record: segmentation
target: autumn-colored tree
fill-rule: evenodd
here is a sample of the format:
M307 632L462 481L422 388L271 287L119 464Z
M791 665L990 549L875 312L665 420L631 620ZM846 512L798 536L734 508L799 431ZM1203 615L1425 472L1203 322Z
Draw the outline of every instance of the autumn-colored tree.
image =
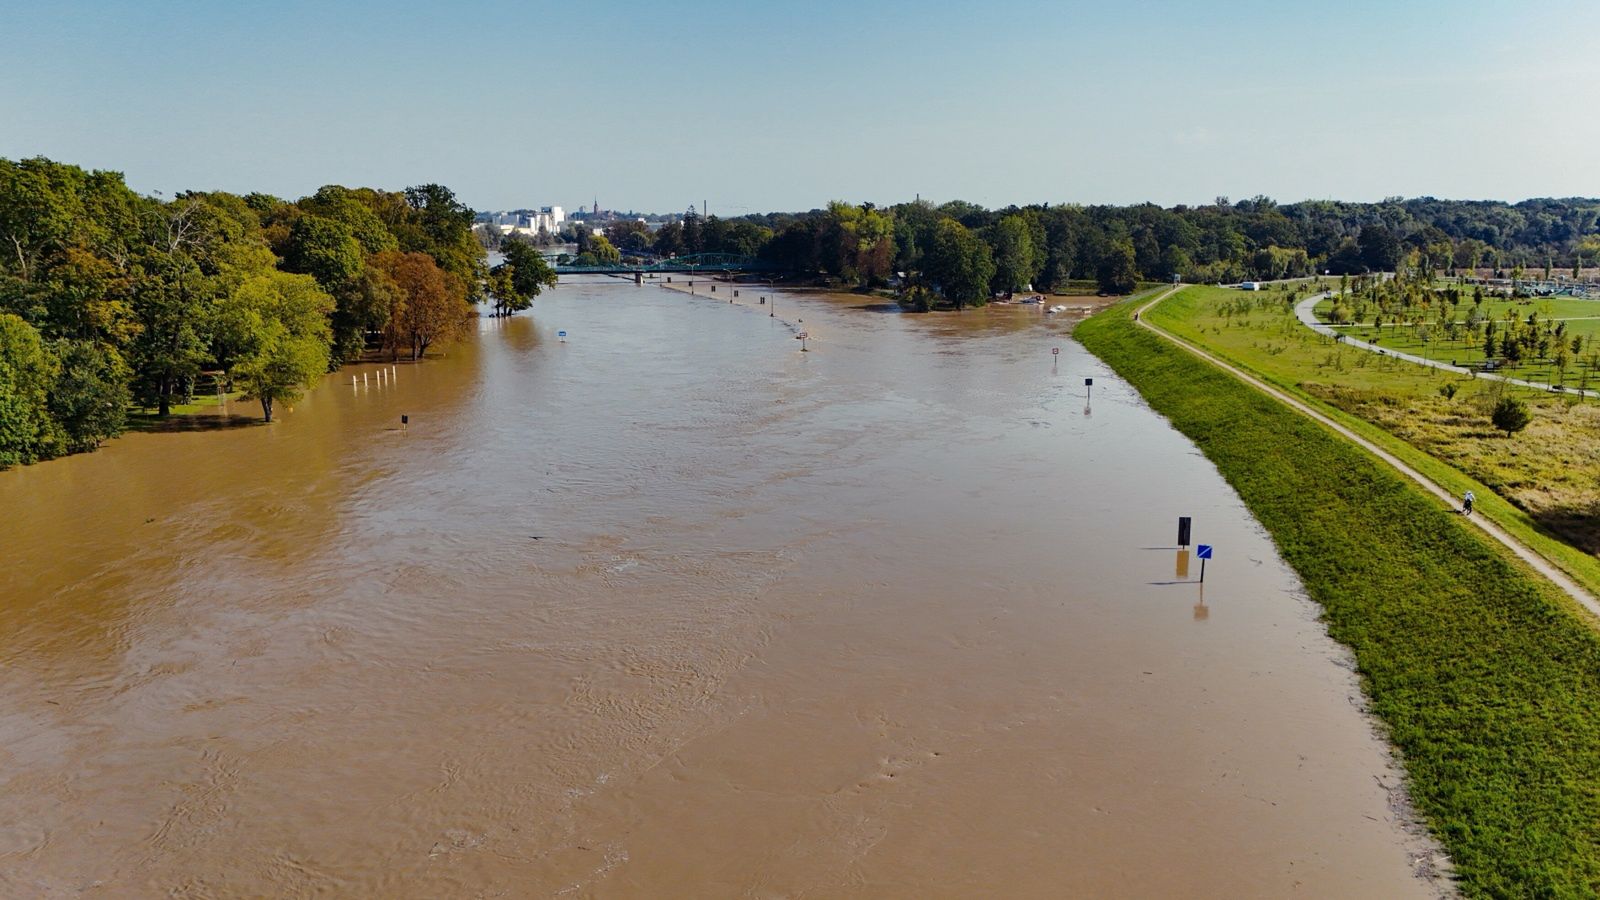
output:
M373 255L371 265L383 272L404 296L403 306L384 328L384 345L397 359L402 346L408 348L413 360L420 358L434 343L451 341L464 333L471 311L467 303L465 289L458 279L441 269L430 255L424 253L391 251Z

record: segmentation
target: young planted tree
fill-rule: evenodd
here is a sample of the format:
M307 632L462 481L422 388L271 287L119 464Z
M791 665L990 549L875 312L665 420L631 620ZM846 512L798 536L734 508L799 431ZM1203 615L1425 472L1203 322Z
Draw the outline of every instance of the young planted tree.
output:
M1496 428L1506 433L1507 437L1526 428L1530 421L1531 417L1526 406L1522 401L1510 396L1504 396L1497 402L1491 414L1491 421Z

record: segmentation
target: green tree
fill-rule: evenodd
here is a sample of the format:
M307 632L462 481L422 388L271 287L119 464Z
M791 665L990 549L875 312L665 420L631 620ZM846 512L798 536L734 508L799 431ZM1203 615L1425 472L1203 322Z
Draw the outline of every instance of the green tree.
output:
M1523 358L1523 344L1513 332L1508 330L1502 334L1500 353L1507 361L1513 365L1517 364Z
M390 228L397 233L401 252L427 252L439 267L459 281L458 290L464 291L469 298L486 273L483 250L472 232L475 211L458 201L451 190L438 183L406 188L403 199L410 210L402 224Z
M1135 252L1130 240L1125 239L1111 242L1100 259L1096 274L1099 286L1102 291L1109 294L1130 294L1136 289L1139 276L1135 264Z
M328 319L335 301L311 277L272 271L250 278L223 301L218 329L230 331L239 350L231 371L248 398L260 400L265 422L271 422L275 403L292 403L328 368L330 337Z
M58 372L58 364L48 351L37 330L17 315L0 312L0 469L56 455L60 434L48 408L48 394Z
M311 275L324 290L335 298L335 308L332 316L333 356L339 361L357 358L364 347L364 317L360 308L368 298L363 295L362 277L365 253L352 228L344 222L308 213L293 224L285 247L284 268L287 272Z
M615 265L619 263L621 258L620 252L603 234L592 236L585 251L595 259L600 265Z
M960 223L948 218L939 222L934 233L932 243L924 256L925 273L947 301L959 310L965 305L983 302L994 273L994 264L989 246Z
M684 252L683 228L681 224L674 222L669 222L657 231L653 239L652 246L655 253L664 257L675 257Z
M62 428L68 452L79 452L93 449L106 440L120 435L125 428L127 409L131 401L128 385L129 377L121 358L112 350L91 341L65 340L55 343L54 354L61 364L49 394L49 410L52 417Z
M1026 219L1018 214L1002 218L994 227L991 234L995 270L993 286L996 291L1006 292L1024 290L1032 281L1039 262L1030 228Z
M292 227L284 259L284 268L287 272L312 275L325 291L333 292L354 282L361 270L363 262L363 250L350 227L339 221L315 215L301 217Z
M1526 428L1531 418L1526 406L1522 401L1506 395L1498 401L1491 414L1491 421L1496 428L1505 432L1508 437Z
M302 199L297 205L307 213L343 224L359 244L363 253L369 254L399 249L397 240L384 223L367 203L362 202L360 193L338 185L328 185L321 188L312 196Z
M131 361L135 374L134 385L137 399L145 406L155 405L162 417L169 415L173 397L188 395L201 368L209 359L209 287L193 260L181 252L150 254L144 261L135 287L134 308L142 329L133 344Z
M553 288L557 282L557 275L535 248L514 242L505 247L505 262L490 271L489 293L494 302L496 315L506 315L530 308L533 300L546 288Z
M682 252L692 254L703 252L705 247L704 240L703 218L692 204L687 210L680 224Z

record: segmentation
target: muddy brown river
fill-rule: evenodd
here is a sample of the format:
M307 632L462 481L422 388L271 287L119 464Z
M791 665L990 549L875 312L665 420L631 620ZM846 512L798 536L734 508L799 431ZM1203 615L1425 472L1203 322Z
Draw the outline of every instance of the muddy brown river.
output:
M777 319L744 288L739 302L605 280L563 285L516 319L480 321L473 340L387 379L374 365L340 371L272 426L127 436L94 453L0 474L0 895L8 897L695 897L1432 896L1439 889L1412 873L1430 847L1409 831L1391 793L1400 779L1361 707L1355 676L1268 540L1207 460L1065 334L1069 323L1023 307L915 317L840 298L780 296ZM1197 540L1217 547L1203 586L1175 581L1177 516L1193 515Z

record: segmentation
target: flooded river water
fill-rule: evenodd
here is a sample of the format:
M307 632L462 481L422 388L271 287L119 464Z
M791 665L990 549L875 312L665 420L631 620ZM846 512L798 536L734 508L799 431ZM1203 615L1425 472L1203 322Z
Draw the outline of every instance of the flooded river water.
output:
M1430 896L1411 868L1426 848L1406 831L1387 791L1400 781L1360 709L1355 679L1266 537L1207 461L1051 321L1022 307L922 317L861 308L862 301L783 296L775 318L744 289L740 302L609 281L561 286L521 317L479 321L475 338L387 380L372 366L341 370L272 426L121 438L99 452L0 474L0 896L744 897L749 896ZM1217 547L1204 585L1174 584L1176 516L1194 516L1196 539Z

